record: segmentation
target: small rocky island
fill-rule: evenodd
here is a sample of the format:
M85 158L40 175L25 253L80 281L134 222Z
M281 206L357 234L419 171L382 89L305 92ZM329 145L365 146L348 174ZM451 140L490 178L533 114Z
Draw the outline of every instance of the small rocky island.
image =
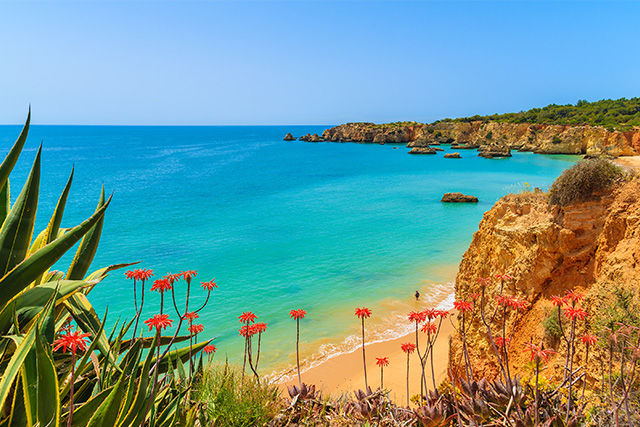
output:
M478 198L474 196L469 195L465 195L459 192L453 192L451 193L445 193L442 198L440 202L451 203L478 203Z

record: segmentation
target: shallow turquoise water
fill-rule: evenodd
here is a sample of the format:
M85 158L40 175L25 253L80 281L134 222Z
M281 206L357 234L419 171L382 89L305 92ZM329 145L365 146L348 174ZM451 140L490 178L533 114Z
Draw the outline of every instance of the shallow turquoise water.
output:
M411 306L413 292L419 288L427 299L434 284L449 282L484 212L502 195L520 188L524 182L543 188L578 158L571 156L543 156L517 152L511 159L485 159L476 157L476 151L461 151L462 159L444 159L441 155L410 156L403 145L390 145L288 142L281 140L285 134L321 133L325 127L310 126L218 127L33 126L23 154L11 178L14 198L23 184L40 141L44 140L42 189L38 217L39 230L45 227L74 163L75 177L63 226L73 226L93 212L102 185L115 196L106 216L103 235L93 268L115 263L141 261L141 267L154 269L156 276L188 269L196 270L202 282L215 278L219 286L202 316L206 337L216 337L220 355L240 361L243 343L237 332L237 316L250 309L269 325L263 340L262 367L269 370L290 362L295 348L295 322L288 317L289 309L304 308L308 314L302 325L303 355L315 354L320 344L341 343L360 326L352 312L356 306L373 307L372 328L381 334L405 308ZM116 271L93 291L90 298L100 314L108 305L110 319L132 317L132 284L124 278L124 271ZM442 204L439 200L444 192L457 191L478 196L479 204ZM19 133L19 126L0 126L0 144L4 155ZM157 311L160 297L148 294L146 317ZM193 293L200 302L205 295L197 286ZM59 269L66 270L70 257L64 258ZM345 346L326 351L345 351Z

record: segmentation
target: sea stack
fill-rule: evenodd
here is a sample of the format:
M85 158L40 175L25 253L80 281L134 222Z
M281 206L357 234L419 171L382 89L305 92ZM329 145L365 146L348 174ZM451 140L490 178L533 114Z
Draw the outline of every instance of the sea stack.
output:
M478 203L478 198L474 196L469 195L465 195L459 192L453 192L451 193L446 193L442 196L441 202L454 203Z

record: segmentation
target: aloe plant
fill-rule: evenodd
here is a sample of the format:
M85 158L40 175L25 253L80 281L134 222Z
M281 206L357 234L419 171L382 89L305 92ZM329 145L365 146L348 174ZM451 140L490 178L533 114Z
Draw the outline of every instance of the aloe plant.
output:
M169 350L172 344L188 340L190 336L156 337L152 339L125 340L131 322L114 327L108 338L105 332L106 312L101 320L86 297L90 291L112 271L132 264L113 265L88 273L99 243L104 215L112 197L106 198L103 187L95 213L80 224L70 228L62 228L61 224L73 177L72 172L46 228L34 237L35 218L38 206L42 146L38 149L32 168L21 192L11 207L9 176L26 142L30 121L30 111L22 131L0 167L0 426L122 426L153 426L194 425L196 417L197 404L186 411L178 405L189 387L175 382L173 373L211 341L204 341L190 348ZM84 353L78 357L53 350L51 344L68 330L69 320L74 321L82 332L89 335L91 342ZM49 269L79 242L78 248L66 274ZM155 367L155 375L166 374L155 386L150 379L151 367ZM151 349L163 346L167 349L159 361ZM150 404L152 408L148 417L144 409Z

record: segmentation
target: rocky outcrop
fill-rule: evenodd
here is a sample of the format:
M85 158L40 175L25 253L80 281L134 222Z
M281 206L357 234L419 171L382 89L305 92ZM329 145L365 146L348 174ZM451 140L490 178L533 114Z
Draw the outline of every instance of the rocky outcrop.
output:
M640 148L640 128L625 132L609 130L599 126L585 126L551 125L520 123L477 122L439 122L432 124L398 124L376 125L372 123L349 123L325 130L322 135L323 140L337 142L380 143L406 143L409 148L418 147L426 147L437 144L451 144L460 149L475 149L486 146L501 147L499 151L506 150L530 151L542 154L581 154L593 156L602 155L613 157L632 155L638 155Z
M309 132L307 135L302 136L299 138L301 141L312 142L319 142L324 140L324 139L315 133L312 136Z
M376 125L372 123L349 123L328 129L323 132L322 136L326 141L339 142L380 143L408 143L415 140L423 126L419 124L406 126L400 125Z
M478 203L478 198L474 196L469 195L465 195L459 192L453 192L451 193L445 193L442 198L440 202L455 203Z
M518 319L508 318L507 325L517 319L509 354L513 366L524 367L528 360L523 351L525 342L544 342L545 347L555 349L561 356L550 358L548 378L556 375L555 380L560 379L566 350L562 341L555 341L546 335L542 322L553 311L549 300L554 295L562 295L570 289L587 295L582 305L590 315L590 323L595 322L603 296L611 293L605 289L618 285L637 289L640 285L640 180L634 179L599 200L560 208L548 206L544 193L531 193L507 196L498 201L484 216L460 264L455 286L457 299L476 300L483 290L477 279L490 277L494 280L485 288L488 313L493 313L496 306L495 296L502 292L526 300L530 305ZM468 344L473 354L474 368L479 375L494 376L498 371L484 326L477 317L468 337ZM590 359L594 365L593 374L597 376L599 363L598 354L591 354ZM502 283L493 275L505 273L514 278ZM584 346L579 346L576 361L584 363ZM453 348L456 356L460 354L460 342ZM579 333L586 332L582 322Z
M284 137L284 141L294 141L296 138L290 133L286 133L288 134Z
M457 158L457 159L461 158L460 153L458 152L454 152L452 153L446 153L444 156L444 158Z
M504 157L512 157L511 150L508 146L504 145L490 144L492 145L485 145L478 148L478 152L479 152L478 156L487 158Z
M412 154L436 154L437 152L438 151L434 148L428 147L414 147L407 153Z

